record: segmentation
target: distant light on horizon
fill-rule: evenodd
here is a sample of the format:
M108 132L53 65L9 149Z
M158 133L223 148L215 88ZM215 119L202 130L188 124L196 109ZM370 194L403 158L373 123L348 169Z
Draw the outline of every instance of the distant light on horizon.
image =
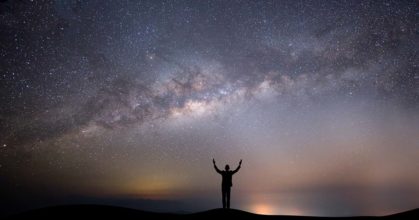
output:
M278 214L278 212L276 212L272 206L273 205L267 204L260 204L256 203L251 206L250 211L257 214L270 215Z

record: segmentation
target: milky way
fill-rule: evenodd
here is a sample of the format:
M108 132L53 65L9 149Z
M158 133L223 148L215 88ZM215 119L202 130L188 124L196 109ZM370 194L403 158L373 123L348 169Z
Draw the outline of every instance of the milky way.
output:
M213 157L222 164L244 160L242 170L234 178L233 207L260 213L322 215L381 215L418 207L419 179L416 174L419 167L419 137L418 4L413 1L76 1L5 1L0 2L1 107L0 112L0 185L6 196L0 202L9 211L63 203L100 203L160 211L201 210L219 206L219 178L212 169L211 162Z

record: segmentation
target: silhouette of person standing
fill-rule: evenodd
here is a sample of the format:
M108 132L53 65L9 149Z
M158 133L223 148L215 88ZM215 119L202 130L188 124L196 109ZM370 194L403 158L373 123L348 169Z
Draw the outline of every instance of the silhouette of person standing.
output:
M241 159L238 166L234 171L230 171L230 168L228 164L225 166L225 170L223 171L219 170L217 166L216 165L214 158L213 160L213 164L216 171L218 173L222 175L222 200L223 208L225 208L229 209L230 207L230 195L232 184L232 176L237 172L238 172L241 167L242 160Z

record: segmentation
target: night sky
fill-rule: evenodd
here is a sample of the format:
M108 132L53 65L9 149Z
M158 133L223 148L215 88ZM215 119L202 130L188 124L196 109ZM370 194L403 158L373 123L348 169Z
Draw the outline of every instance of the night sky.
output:
M243 158L242 168L233 178L232 207L252 212L270 214L340 216L351 215L383 215L419 207L419 3L415 1L168 1L70 1L1 0L0 8L0 212L7 213L50 205L88 203L116 205L154 211L192 212L221 207L221 177L213 170L212 157L222 169L227 162L234 169Z

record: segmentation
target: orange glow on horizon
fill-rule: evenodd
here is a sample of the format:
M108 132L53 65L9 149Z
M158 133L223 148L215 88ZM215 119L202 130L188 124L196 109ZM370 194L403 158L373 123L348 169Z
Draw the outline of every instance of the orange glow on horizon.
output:
M257 214L270 215L277 214L271 205L266 204L262 203L258 204L255 204L251 206L250 211Z
M133 181L126 185L125 189L125 193L130 194L134 196L149 199L165 199L170 198L176 195L177 189L182 185L180 181L167 177L160 177L152 176L144 180L143 178Z
M307 214L302 211L303 210L293 207L281 208L277 208L274 206L279 204L271 203L273 204L267 203L256 203L250 205L250 209L249 211L253 213L265 215L280 215L299 216L303 216Z

